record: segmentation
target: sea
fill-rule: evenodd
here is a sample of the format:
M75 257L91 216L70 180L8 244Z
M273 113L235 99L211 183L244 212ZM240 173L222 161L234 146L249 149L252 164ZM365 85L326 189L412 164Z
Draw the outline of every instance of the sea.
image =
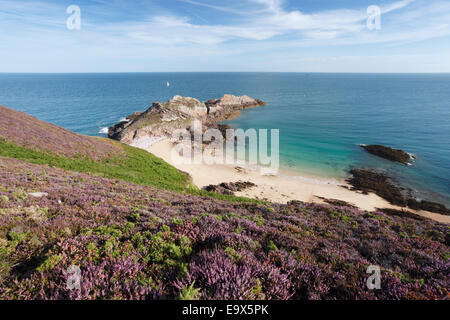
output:
M106 137L108 127L136 111L145 111L156 101L164 102L176 95L193 97L203 101L220 97L225 94L246 95L267 101L267 106L243 111L240 117L228 122L233 128L252 129L280 129L280 160L281 168L299 178L314 177L321 181L333 179L340 180L347 178L350 169L356 167L369 168L389 173L397 183L410 189L418 198L440 202L450 206L450 74L338 74L316 73L135 73L69 74L4 74L0 75L0 105L24 112L81 134ZM371 155L361 148L360 144L380 144L402 149L415 155L417 160L410 166L394 163Z

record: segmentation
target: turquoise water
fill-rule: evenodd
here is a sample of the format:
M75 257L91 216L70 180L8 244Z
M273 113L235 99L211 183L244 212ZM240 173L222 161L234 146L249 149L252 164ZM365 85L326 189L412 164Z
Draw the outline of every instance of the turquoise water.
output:
M230 122L235 127L246 129L253 128L280 129L280 152L282 168L301 173L343 179L352 166L361 166L386 170L392 173L399 182L422 193L424 198L429 198L450 204L450 75L323 74L285 73L143 73L139 74L0 74L0 104L29 113L43 120L51 122L82 134L102 136L101 129L114 123L137 110L145 110L154 101L165 101L176 95L190 96L203 100L220 97L225 93L244 94L266 100L269 106L245 111L240 117ZM417 155L418 159L413 166L407 167L377 158L368 154L357 145L362 144L383 144L402 149ZM172 84L166 88L167 80Z

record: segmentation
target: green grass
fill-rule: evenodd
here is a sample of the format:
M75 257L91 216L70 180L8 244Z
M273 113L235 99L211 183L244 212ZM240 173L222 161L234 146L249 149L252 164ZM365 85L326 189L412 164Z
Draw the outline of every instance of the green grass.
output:
M48 151L39 151L15 144L0 138L0 156L18 159L36 164L59 168L72 171L92 174L109 178L116 179L140 185L152 186L156 188L201 196L207 196L222 200L237 202L264 203L260 201L241 197L239 197L217 194L200 190L194 186L189 176L168 164L161 159L151 154L144 150L132 147L116 141L110 141L125 152L124 153L113 157L97 161L84 157L71 158L54 154Z
M182 173L162 160L143 150L135 148L114 141L116 147L124 149L124 154L99 161L94 161L86 157L82 157L72 158L56 155L50 152L33 150L4 140L0 140L0 156L18 159L33 163L79 172L89 173L111 178L122 180L142 185L147 185L169 190L180 191L188 187L190 183L190 179L188 175Z

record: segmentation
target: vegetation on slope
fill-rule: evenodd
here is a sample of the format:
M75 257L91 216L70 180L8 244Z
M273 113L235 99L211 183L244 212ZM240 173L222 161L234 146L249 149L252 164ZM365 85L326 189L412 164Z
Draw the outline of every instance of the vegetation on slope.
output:
M0 156L14 158L37 164L46 165L72 171L89 173L115 179L180 192L217 198L231 201L260 203L260 201L238 197L222 195L197 189L191 182L189 175L180 171L146 151L111 140L80 135L52 124L40 120L24 113L0 106Z
M111 140L80 135L59 127L39 120L26 114L0 106L0 155L23 160L38 164L47 165L73 171L90 173L140 184L173 190L183 190L190 185L190 177L186 174L182 173L162 160L144 151Z
M369 213L345 206L339 207L292 202L288 205L241 204L155 189L82 173L71 172L0 157L0 298L17 299L258 299L434 299L450 298L449 227L426 220L419 220L380 213ZM381 290L368 290L366 269L371 265L379 265L382 271ZM67 283L72 265L81 269L80 288L68 289Z
M288 205L270 204L227 196L214 195L230 201L222 201L202 191L186 188L190 178L149 153L112 141L82 136L5 108L0 107L0 299L336 299L444 299L450 297L449 258L450 233L448 227L431 221L382 213L368 213L344 205L330 206L293 202ZM371 265L379 265L382 271L382 290L368 290L366 269ZM80 288L69 289L67 284L74 266L81 269Z
M125 151L96 161L86 157L78 156L74 158L56 155L48 151L38 151L11 143L0 138L0 156L24 160L32 163L44 165L80 172L84 172L131 182L138 184L154 186L160 188L181 191L186 189L190 184L190 179L188 175L182 173L162 160L145 151L115 142L118 149Z

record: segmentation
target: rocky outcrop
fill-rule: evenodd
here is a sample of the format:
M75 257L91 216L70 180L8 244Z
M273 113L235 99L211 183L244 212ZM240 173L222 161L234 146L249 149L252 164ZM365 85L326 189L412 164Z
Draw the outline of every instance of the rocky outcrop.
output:
M370 153L379 157L392 161L401 163L407 165L412 163L416 158L412 155L402 150L392 148L381 145L362 145L360 146Z
M222 183L218 185L210 185L203 188L203 190L220 194L229 195L234 195L234 192L241 192L256 186L254 183L250 182L237 181L239 182L231 183Z
M176 96L166 103L155 102L147 111L134 113L132 116L127 117L126 121L123 121L109 128L109 137L131 145L145 148L144 144L151 144L164 138L170 137L174 130L186 128L189 124L189 120L197 119L201 120L205 118L207 114L207 109L205 105L195 98Z
M408 207L415 210L423 210L427 211L446 215L450 215L450 210L445 207L444 205L437 203L429 201L424 200L420 201L415 199L409 199L408 202Z
M202 129L213 128L217 128L223 132L226 128L225 126L221 127L217 122L230 119L235 116L240 110L261 105L266 105L264 101L251 98L247 96L240 97L229 95L225 95L222 99L210 100L204 104L195 98L176 96L166 103L155 102L146 112L137 112L127 118L123 121L109 128L108 137L141 148L146 148L157 141L171 137L174 130L181 129L189 129L193 120L201 120L205 127Z
M406 207L407 201L401 192L401 190L391 182L389 178L386 174L380 173L374 171L361 169L352 169L350 172L353 176L347 180L353 187L353 190L357 190L365 192L373 192L395 205Z
M406 190L394 184L388 175L369 170L359 169L352 169L350 172L353 176L346 181L352 185L352 189L367 192L373 192L390 202L391 204L403 207L408 207L414 210L422 210L445 215L450 215L450 210L445 207L444 205L426 200L420 201L407 197L402 191Z
M209 100L205 102L208 112L209 117L213 118L217 121L227 120L236 116L239 115L240 110L266 105L266 102L258 99L254 99L247 96L237 96L226 94L222 98L218 99Z

